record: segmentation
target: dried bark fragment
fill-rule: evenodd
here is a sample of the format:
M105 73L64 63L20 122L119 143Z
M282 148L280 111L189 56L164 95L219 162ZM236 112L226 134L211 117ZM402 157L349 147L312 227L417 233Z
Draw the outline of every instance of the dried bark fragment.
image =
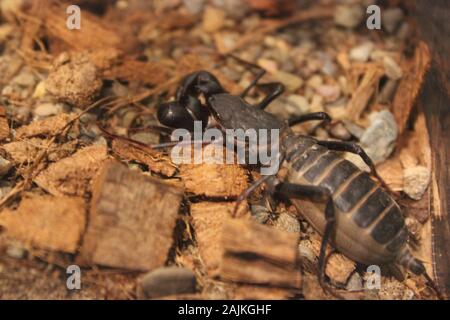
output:
M376 66L370 66L366 71L361 81L353 94L351 99L347 107L347 112L350 119L357 122L360 118L361 114L367 106L368 103L378 86L379 81L383 74L382 70Z
M54 69L50 72L45 84L46 90L54 96L60 101L66 102L81 108L86 107L93 102L98 95L102 87L103 83L99 76L99 73L96 67L86 54L75 54L70 57L67 53L62 53L57 59Z
M72 253L76 252L80 239L85 227L85 204L82 198L72 197L58 197L48 196L33 195L23 199L16 211L5 209L0 215L0 225L6 229L7 235L24 242L41 248Z
M55 134L65 127L69 121L72 121L77 115L73 113L68 114L62 113L61 114L43 119L44 120L34 121L28 125L20 127L16 131L16 138L27 138L36 136L40 135L44 135Z
M402 133L406 126L410 114L423 83L425 76L430 64L430 53L427 45L423 42L419 42L416 48L415 53L413 58L406 62L406 65L404 75L400 82L396 93L394 97L392 108L393 113L399 128L399 132Z
M6 113L5 109L1 106L0 107L0 141L1 141L9 137L9 127L8 122L6 117Z
M48 143L47 139L35 138L32 138L24 140L11 142L2 146L3 149L8 152L8 153L15 162L20 164L27 163L32 163L34 159L42 148L46 148ZM77 141L73 140L63 144L52 143L47 151L48 159L51 161L56 161L60 159L64 158L72 154L76 150Z
M201 202L199 203L192 204L190 209L196 236L200 256L209 275L213 276L217 274L222 256L221 230L224 223L227 219L229 219L234 208L234 203Z
M105 165L96 180L91 203L89 226L81 250L81 260L86 263L136 270L151 270L164 266L168 252L172 244L172 238L179 207L182 196L182 190L167 184L162 181L131 170L115 161L109 161Z
M202 195L212 197L238 197L248 186L247 175L245 170L241 166L235 165L202 164L201 164L180 165L180 175L185 185L187 191L198 195Z
M46 33L50 36L51 39L57 39L61 40L67 45L76 50L93 50L103 48L120 48L123 41L116 30L102 22L98 17L85 10L82 13L82 27L78 30L70 30L66 25L67 16L64 13L67 7L56 5L50 5L45 7L45 11L43 14L43 23L46 29Z
M108 158L107 154L107 150L105 146L93 145L80 150L71 156L63 159L50 165L44 170L37 175L34 181L41 187L50 193L57 196L66 195L83 196L91 190L91 181L101 167L104 161Z
M222 262L220 266L220 274L222 278L240 283L259 284L280 287L298 288L301 283L301 275L297 260L298 235L274 229L255 222L234 219L226 222L223 227L222 234L223 253Z
M177 170L176 166L172 164L168 158L160 153L150 148L144 148L139 146L135 146L122 140L116 139L112 142L112 151L122 158L131 161L135 161L144 164L148 166L149 170L163 175L169 177L173 176Z
M392 191L403 191L403 170L402 165L399 159L396 156L395 158L387 160L377 166L377 171L384 181L389 187Z

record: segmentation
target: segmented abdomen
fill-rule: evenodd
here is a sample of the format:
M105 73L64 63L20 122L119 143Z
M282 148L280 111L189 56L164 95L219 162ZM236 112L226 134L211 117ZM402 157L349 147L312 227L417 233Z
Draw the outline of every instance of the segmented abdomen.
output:
M289 165L289 176L294 176L294 182L302 181L304 183L327 188L331 193L338 213L350 216L357 227L361 232L369 232L371 237L380 245L384 246L388 250L393 253L399 250L405 242L408 234L402 215L398 206L392 198L372 180L368 174L360 170L350 162L342 158L335 152L329 150L315 143L312 139L308 141L304 137L303 141L291 144L286 151L286 159Z

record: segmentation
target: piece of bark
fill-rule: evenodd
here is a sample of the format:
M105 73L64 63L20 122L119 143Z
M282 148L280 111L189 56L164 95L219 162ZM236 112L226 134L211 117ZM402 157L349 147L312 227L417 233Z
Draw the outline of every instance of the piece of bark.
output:
M230 218L234 208L234 203L199 202L191 205L190 211L192 216L195 233L200 256L207 272L211 276L217 275L222 255L221 230L225 221Z
M300 269L297 263L298 245L298 235L282 231L250 221L246 221L239 219L233 219L227 221L224 225L222 231L223 257L220 267L220 276L224 279L240 283L257 284L278 287L299 288L301 284L301 276Z
M160 180L131 170L116 161L111 160L106 163L96 180L91 203L89 225L84 239L80 258L82 263L96 264L133 270L152 270L165 264L169 250L173 242L173 234L183 191Z
M384 72L378 67L374 65L375 66L368 67L361 81L353 94L351 99L347 107L347 113L350 119L356 122L359 120L362 113L368 105L370 99L378 87L378 84Z
M82 196L91 191L92 181L91 181L98 172L104 161L108 158L107 153L107 147L99 145L93 145L79 150L71 156L63 159L51 164L44 170L39 173L34 180L39 186L54 195L58 196L65 195Z
M402 165L398 157L394 157L383 162L376 167L377 171L380 176L389 187L392 191L403 191L403 170Z
M15 162L20 164L27 163L32 163L38 154L42 149L47 147L48 142L46 139L36 138L29 138L31 139L26 139L12 142L4 145L2 147L11 157ZM47 156L50 161L57 161L71 155L76 149L77 143L76 139L62 144L52 143L47 150Z
M65 13L67 7L60 5L51 5L43 4L46 6L37 14L42 16L43 24L50 39L58 39L64 42L69 47L75 50L92 50L104 48L120 48L124 41L120 36L117 29L110 25L107 25L96 16L86 11L82 11L81 28L74 30L67 28L66 24L67 16Z
M4 107L0 106L0 141L4 140L9 137L10 131L6 115L6 111Z
M185 165L180 165L180 175L185 185L187 191L196 195L212 197L237 197L248 187L247 174L245 169L239 165L231 164L187 164Z
M5 209L0 215L0 225L5 228L8 236L43 249L47 249L72 253L76 252L80 240L85 228L85 204L82 198L65 196L59 197L35 195L31 195L22 200L16 210Z
M53 69L50 72L45 82L45 88L50 93L59 101L65 102L80 108L85 108L95 101L101 90L103 83L98 70L87 54L83 53L78 53L70 55L66 51L56 58Z
M33 137L41 135L47 135L56 134L66 126L68 122L73 120L77 115L74 113L67 114L62 112L61 114L36 121L32 122L28 125L20 127L16 130L16 137L17 139Z
M419 105L425 114L430 144L432 152L431 161L433 170L431 180L431 190L432 194L431 199L431 245L432 250L426 260L433 263L426 264L427 270L435 279L440 289L442 294L448 298L450 297L450 221L450 170L448 170L450 163L450 98L445 91L437 85L436 78L439 71L432 68L426 78L422 93L419 101Z
M419 42L415 50L414 56L409 60L406 63L404 75L399 84L393 101L392 109L400 134L405 130L411 111L413 108L423 83L425 75L429 68L431 59L429 50L427 46L424 42Z
M167 69L161 62L139 61L125 56L121 50L113 48L107 48L105 49L100 49L93 52L87 52L91 60L97 68L100 74L100 77L105 80L118 80L132 82L136 82L151 85L157 85L166 82L168 79L168 74Z
M112 143L112 151L116 154L121 158L130 161L135 161L139 163L147 165L150 171L161 174L168 177L172 177L177 171L177 167L173 164L171 162L169 158L154 150L150 148L146 148L143 146L134 145L125 141L118 139L114 139Z

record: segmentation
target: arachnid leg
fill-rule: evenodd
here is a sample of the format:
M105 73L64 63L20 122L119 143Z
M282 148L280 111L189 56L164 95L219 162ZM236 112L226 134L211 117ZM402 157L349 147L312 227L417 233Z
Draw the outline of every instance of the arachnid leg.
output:
M362 147L355 143L350 142L334 141L318 141L317 143L331 150L337 151L350 152L359 155L362 159L367 165L370 169L372 175L378 179L383 187L392 194L397 194L391 190L377 172L374 164L370 158L366 153Z
M288 120L288 125L291 126L301 123L314 120L322 120L327 122L331 122L331 118L327 113L323 112L314 112L316 113L311 113L303 115L298 116L294 116L289 119Z
M267 87L271 90L267 95L261 102L256 105L256 108L263 110L275 99L283 93L285 89L284 85L278 82L274 82L272 83L268 83L263 85L259 85L260 87L262 86Z
M266 72L264 69L260 69L257 73L255 77L252 81L244 90L240 95L241 98L244 98L248 93L251 89L257 85L259 80L263 77Z
M237 211L241 203L245 200L261 185L266 182L270 179L274 179L274 176L268 175L262 177L249 186L249 187L240 194L236 201L234 209L232 216L235 217L237 216Z
M319 282L324 289L338 298L343 299L341 296L325 284L324 280L325 276L326 254L326 250L328 243L332 237L335 229L335 220L336 222L334 204L331 194L328 189L316 186L295 184L284 182L280 182L274 188L275 192L286 196L290 198L298 198L296 199L306 198L317 201L321 200L326 202L325 215L326 224L322 239L319 256L318 266L319 272Z

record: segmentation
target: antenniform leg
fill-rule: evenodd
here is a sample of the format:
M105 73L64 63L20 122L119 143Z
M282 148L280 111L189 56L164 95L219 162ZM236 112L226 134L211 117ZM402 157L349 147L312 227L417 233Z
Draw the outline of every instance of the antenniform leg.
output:
M263 110L274 100L278 97L283 93L285 89L284 85L278 82L274 82L272 83L268 83L260 86L268 87L271 90L263 100L255 106L259 109Z
M314 112L316 113L311 113L303 115L291 117L288 121L289 126L292 126L301 123L314 120L323 120L327 122L331 122L331 118L327 113L323 112Z

